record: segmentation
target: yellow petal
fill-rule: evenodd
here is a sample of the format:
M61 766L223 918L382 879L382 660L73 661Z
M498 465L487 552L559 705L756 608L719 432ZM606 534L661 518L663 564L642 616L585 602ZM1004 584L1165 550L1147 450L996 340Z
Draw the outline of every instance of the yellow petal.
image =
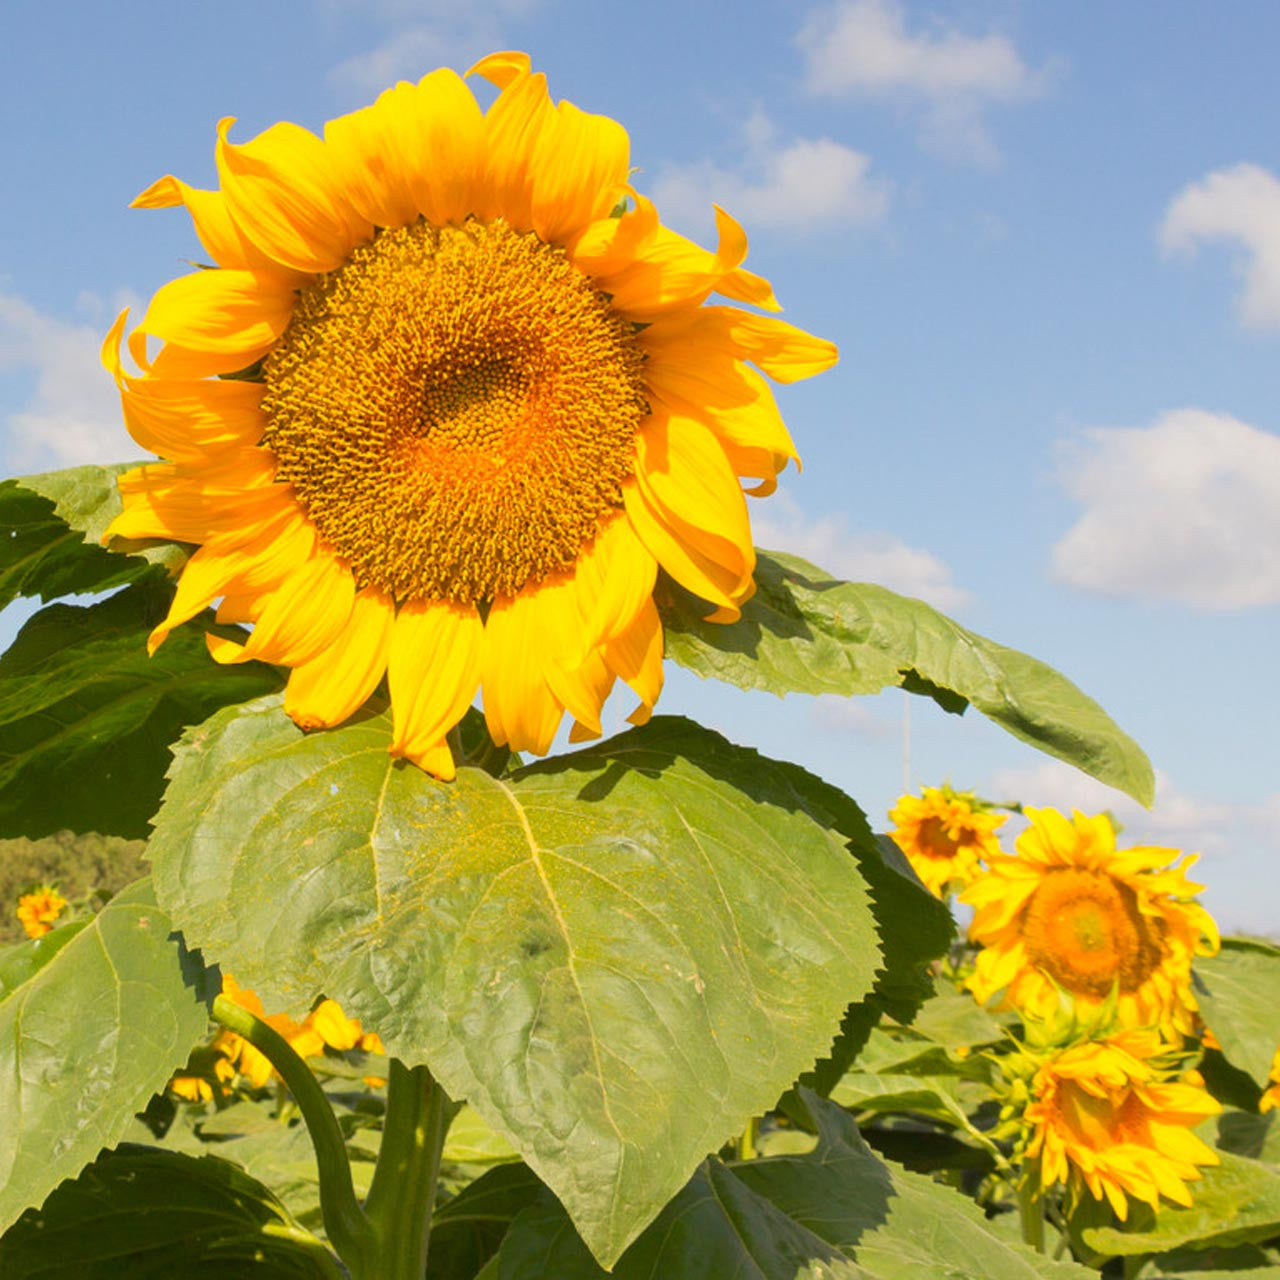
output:
M303 273L323 273L341 265L355 246L372 238L373 224L354 209L343 193L341 180L325 144L309 131L287 121L275 124L242 146L228 142L227 136L233 117L219 122L216 155L221 186L234 222L254 244L275 262Z
M546 244L562 244L588 224L609 214L624 187L629 171L629 137L620 124L606 116L584 113L571 103L562 102L553 110L538 138L533 161L534 182L531 209L533 229Z
M541 74L519 73L509 80L485 116L486 178L477 194L475 214L483 222L501 215L515 231L522 232L532 229L533 162L541 133L554 117L555 110L547 94L545 77Z
M277 587L266 602L250 636L243 646L211 636L208 649L218 662L243 662L254 658L280 665L295 666L313 659L335 641L350 617L356 592L350 569L333 555L317 548L311 557Z
M547 682L544 665L548 655L543 627L545 619L535 599L544 586L526 588L513 598L495 600L485 624L481 677L484 713L491 737L498 745L508 745L514 750L546 754L562 718L563 706Z
M530 72L531 62L529 55L514 51L502 51L486 56L475 63L467 72L466 76L479 75L500 89L504 89L515 79Z
M708 355L714 359L728 352L738 359L747 359L776 381L788 383L820 373L835 364L839 354L833 344L775 318L755 315L735 308L712 306L667 314L655 320L641 335L641 344L662 359L684 367L695 366Z
M652 414L637 434L636 484L659 519L690 549L721 568L719 578L734 603L746 597L756 563L745 499L724 454L711 432L698 420L660 410Z
M662 690L664 677L663 662L663 634L659 614L651 598L644 605L631 625L606 645L605 657L610 669L626 682L642 701L640 707L627 718L638 726L647 722Z
M330 646L311 660L294 667L286 687L285 711L304 729L336 726L357 711L373 692L387 667L391 631L395 616L394 603L389 596L373 587L367 587L356 594L348 622Z
M147 334L190 350L222 358L220 362L227 372L249 364L271 347L289 323L295 299L294 292L276 276L240 269L211 269L176 278L162 286L153 297L139 328Z
M216 264L225 268L241 268L280 275L287 283L296 285L304 277L277 264L242 233L232 218L223 192L195 188L168 174L150 186L132 201L130 207L154 209L183 205L191 216L197 236Z
M348 1018L337 1002L331 999L325 999L308 1015L307 1023L326 1045L340 1051L353 1049L363 1036L360 1021Z
M475 608L446 602L409 601L400 607L391 633L388 674L394 722L391 755L408 758L437 777L448 779L454 777L454 764L444 737L462 718L474 698L479 683L483 625Z
M582 657L591 649L612 639L630 626L652 594L656 582L657 562L638 537L624 513L620 513L605 525L591 546L583 551L573 571L582 618L577 654Z

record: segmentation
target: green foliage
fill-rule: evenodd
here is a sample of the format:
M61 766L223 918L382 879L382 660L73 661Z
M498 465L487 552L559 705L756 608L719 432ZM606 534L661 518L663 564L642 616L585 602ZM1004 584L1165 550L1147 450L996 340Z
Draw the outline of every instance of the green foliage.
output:
M0 1240L0 1274L7 1280L166 1280L176 1276L225 1280L251 1276L257 1280L338 1280L340 1273L324 1246L294 1223L271 1191L225 1160L127 1145L102 1155L77 1178L58 1187L39 1210L28 1211Z
M1256 1083L1264 1086L1280 1041L1280 948L1258 940L1225 937L1218 955L1195 961L1196 995L1205 1023L1213 1030L1229 1063L1250 1075Z
M859 695L899 686L932 696L948 711L960 711L968 703L1018 738L1077 767L1149 805L1154 796L1154 777L1146 755L1093 700L1048 665L969 631L922 602L874 585L839 582L806 561L783 553L760 552L756 572L757 592L734 625L704 622L705 606L668 581L662 610L668 657L702 676L779 694L793 692Z
M21 837L0 841L0 945L26 938L15 911L18 897L35 885L47 883L56 885L69 902L90 898L106 899L148 872L142 856L144 843L96 833L77 834L66 829L34 841Z
M809 1091L801 1094L820 1135L813 1152L726 1165L710 1160L621 1259L612 1273L616 1280L700 1280L704 1277L734 1276L762 1280L908 1280L937 1276L953 1280L1067 1280L1092 1274L1073 1263L1051 1261L994 1233L973 1203L949 1188L884 1162L866 1147L848 1114ZM517 1217L498 1254L497 1280L603 1280L604 1275L575 1236L561 1209L546 1197Z
M1164 1206L1145 1230L1125 1230L1113 1227L1094 1227L1084 1231L1085 1242L1103 1255L1137 1255L1162 1252L1193 1243L1197 1248L1261 1241L1280 1234L1280 1169L1240 1156L1222 1152L1220 1165L1202 1169L1202 1179L1188 1185L1194 1201L1190 1207Z
M120 1139L132 1115L181 1063L207 1026L201 967L185 954L164 912L156 906L149 882L142 881L116 897L100 914L64 945L44 949L19 984L0 995L0 1134L0 1230L10 1225L26 1207L40 1202L62 1179L74 1175L103 1147Z
M389 715L373 715L333 732L303 736L268 699L218 714L180 744L151 847L159 896L189 938L274 1006L304 1007L322 990L381 1034L390 1051L410 1063L426 1061L453 1097L466 1097L551 1185L601 1259L613 1259L684 1182L701 1158L765 1108L827 1047L842 1010L870 989L880 953L859 863L825 824L822 794L812 814L803 778L688 722L664 718L599 746L527 767L502 780L470 767L445 785L388 756Z
M223 667L209 657L199 628L180 629L149 659L146 650L146 635L167 610L168 589L161 585L140 582L91 607L52 604L30 619L0 661L0 834L38 838L64 828L134 837L144 837L161 796L171 745L185 726L198 723L219 707L278 689L282 681L273 669L257 663Z

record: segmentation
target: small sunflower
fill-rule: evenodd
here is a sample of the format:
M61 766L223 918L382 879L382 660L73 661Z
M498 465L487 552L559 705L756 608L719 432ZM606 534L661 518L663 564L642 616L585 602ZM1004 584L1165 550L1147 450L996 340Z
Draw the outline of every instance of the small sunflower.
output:
M208 638L219 663L259 659L291 668L284 707L304 729L337 725L357 710L387 675L394 723L391 751L446 779L455 769L445 738L480 691L490 736L516 750L546 753L567 709L575 742L601 734L601 706L619 677L640 699L632 721L645 722L662 688L662 629L652 595L659 567L706 602L715 621L732 621L753 590L754 555L741 477L764 495L796 452L761 372L782 383L810 376L835 363L835 347L775 318L705 301L712 295L777 311L769 283L741 268L747 239L732 217L717 209L719 247L710 253L662 226L652 203L632 188L628 136L618 123L553 100L525 54L496 53L471 69L500 90L486 112L452 70L390 88L368 107L327 123L322 139L293 124L279 123L242 145L229 141L230 119L217 128L218 190L199 190L166 175L134 201L141 208L186 207L213 265L162 286L126 345L142 376L127 374L120 354L128 315L119 318L103 347L134 439L164 459L120 477L124 508L107 535L197 544L150 648L216 600L219 621L253 626L246 643Z
M1154 1030L1130 1028L1099 1041L1089 1041L1067 1048L1044 1062L1032 1080L1024 1121L1031 1135L1025 1151L1027 1160L1038 1160L1038 1178L1043 1189L1062 1183L1077 1195L1082 1186L1096 1199L1106 1198L1121 1221L1127 1218L1130 1197L1157 1208L1161 1196L1186 1207L1192 1200L1185 1184L1201 1177L1197 1166L1218 1164L1218 1155L1189 1130L1222 1111L1194 1070L1177 1077L1176 1049Z
M1269 1075L1269 1084L1262 1096L1259 1103L1259 1111L1264 1114L1274 1108L1280 1107L1280 1047L1278 1047L1274 1056L1272 1066Z
M16 913L28 938L35 939L43 936L52 931L56 922L67 907L67 900L51 885L43 885L19 897Z
M977 873L983 861L999 855L1000 847L995 832L1007 819L1007 815L996 814L980 805L973 794L957 792L948 786L940 788L924 788L921 797L903 794L888 815L895 828L889 834L906 856L924 885L939 898L956 885L968 885Z
M1016 840L1017 855L991 858L987 871L960 896L975 909L969 939L982 947L966 985L983 1004L1004 988L1005 1004L1038 1019L1050 1016L1064 990L1086 1009L1095 1008L1116 992L1116 1015L1122 1026L1160 1026L1173 1034L1192 1034L1197 1006L1191 990L1192 958L1215 953L1220 942L1214 920L1192 897L1203 887L1185 879L1196 855L1179 858L1177 849L1141 846L1117 851L1113 826L1105 815L1090 817L1076 811L1070 821L1054 809L1027 809L1030 825Z

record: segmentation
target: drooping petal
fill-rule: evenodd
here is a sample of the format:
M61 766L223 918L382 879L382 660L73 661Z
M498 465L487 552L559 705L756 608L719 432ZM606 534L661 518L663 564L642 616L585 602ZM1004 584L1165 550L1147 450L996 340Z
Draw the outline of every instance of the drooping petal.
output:
M360 215L345 196L340 176L324 143L308 130L287 122L275 124L245 144L231 144L226 135L234 119L229 117L219 122L216 155L220 181L232 218L246 236L276 263L310 274L336 269L348 256L352 248L372 237L372 222Z
M480 681L481 652L484 628L476 608L444 602L409 601L400 608L391 632L388 677L394 721L391 755L410 759L437 777L448 780L455 776L455 766L444 737L461 719L474 698Z
M717 579L735 604L747 596L755 566L755 557L744 496L719 444L706 426L694 419L659 411L652 415L637 434L636 485L647 506L664 527L678 537L684 548L718 567ZM649 547L662 565L692 591L699 588L680 578L676 568L668 566L653 546Z
M348 718L370 697L388 666L391 631L395 618L395 606L390 597L373 587L367 587L357 593L346 625L329 647L307 662L294 667L286 687L285 710L301 728L308 729L335 726Z
M628 718L631 723L641 725L647 723L663 687L663 632L657 608L651 597L645 603L631 626L610 641L605 648L605 658L608 665L641 699L641 704Z
M547 753L565 710L547 682L544 666L547 657L542 634L543 617L535 600L541 588L528 588L515 597L495 600L485 624L481 677L484 713L491 738L499 745L509 745L512 750Z
M636 535L629 521L620 513L606 524L590 547L585 549L574 569L574 584L581 616L579 652L584 655L587 651L612 639L630 626L654 590L658 563Z
M355 593L354 579L348 566L326 550L317 548L304 564L278 584L256 620L252 634L243 645L210 634L207 647L217 662L232 663L257 659L285 666L299 666L316 657L337 639L351 616Z

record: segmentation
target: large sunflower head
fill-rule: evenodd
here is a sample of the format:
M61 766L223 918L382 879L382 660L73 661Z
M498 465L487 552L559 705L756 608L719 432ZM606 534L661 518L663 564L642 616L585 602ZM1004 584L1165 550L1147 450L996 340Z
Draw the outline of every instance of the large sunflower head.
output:
M834 347L770 316L706 302L711 295L776 312L770 285L741 267L747 244L739 224L717 209L719 247L708 252L664 227L651 203L631 187L628 137L616 122L552 100L524 54L494 54L472 69L499 89L487 112L453 71L439 70L325 126L323 137L280 123L242 145L229 141L229 119L217 129L218 190L200 190L165 176L135 201L145 208L185 205L212 265L162 286L126 345L141 374L125 372L123 315L103 347L134 439L164 459L120 478L124 509L107 534L197 544L151 646L216 601L219 620L253 627L245 643L209 638L218 662L260 659L291 668L285 707L303 728L335 725L354 713L386 675L394 717L393 751L446 778L455 768L444 739L480 690L491 737L518 750L546 752L567 709L576 740L600 734L600 709L618 677L640 698L633 722L646 720L662 686L662 632L652 595L659 567L707 603L711 618L730 622L753 589L754 560L744 493L767 494L795 450L762 374L787 383L831 366Z
M1161 1196L1186 1207L1192 1200L1185 1184L1201 1177L1197 1166L1218 1164L1218 1156L1190 1130L1221 1111L1221 1105L1209 1094L1195 1071L1179 1074L1175 1047L1153 1030L1129 1028L1100 1041L1082 1042L1045 1059L1032 1079L1023 1122L1029 1134L1025 1158L1038 1162L1038 1180L1042 1189L1064 1183L1074 1195L1083 1188L1096 1199L1107 1198L1119 1219L1126 1220L1130 1197L1158 1207Z
M1105 815L1090 817L1076 811L1070 821L1056 810L1027 808L1030 825L1016 841L1017 856L991 858L987 870L960 897L975 908L969 938L982 947L967 985L983 1003L1004 988L1005 1003L1038 1018L1050 1017L1063 991L1089 1009L1115 996L1117 1019L1124 1026L1159 1025L1172 1033L1191 1034L1196 1006L1190 983L1192 957L1214 953L1219 935L1211 916L1192 898L1202 888L1185 877L1195 855L1179 858L1177 849L1141 846L1117 851L1113 826Z
M979 870L982 862L1001 853L996 830L1007 820L1007 815L996 813L979 803L973 794L957 792L947 785L941 788L924 788L921 796L902 795L888 817L895 825L889 835L904 853L925 886L937 896L942 897L951 889L969 884Z

